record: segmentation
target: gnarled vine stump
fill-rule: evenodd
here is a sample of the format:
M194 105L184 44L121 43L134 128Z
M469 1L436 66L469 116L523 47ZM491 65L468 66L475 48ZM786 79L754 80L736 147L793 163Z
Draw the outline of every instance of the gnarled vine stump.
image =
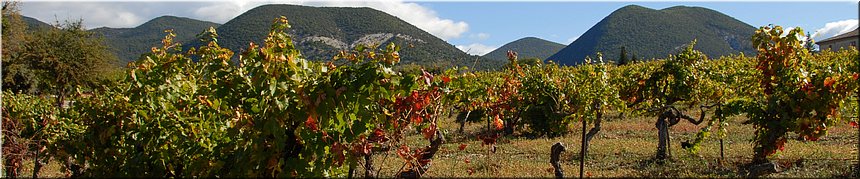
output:
M439 150L439 149L444 142L444 137L440 131L436 131L436 133L431 141L430 145L424 148L422 155L418 159L418 161L428 161L426 162L418 162L422 164L417 167L413 167L407 170L401 171L395 176L398 178L418 178L422 175L429 170L430 165L430 161Z
M552 146L551 149L550 163L553 167L556 178L562 178L565 176L564 175L563 171L559 162L561 153L565 151L566 151L566 147L560 142L558 142Z
M658 130L658 145L657 152L655 158L658 160L664 160L670 157L671 155L670 147L669 128L679 123L681 119L685 119L694 124L697 125L704 121L705 113L704 111L705 107L700 108L702 111L698 120L694 119L672 106L667 106L663 112L659 116L655 126Z

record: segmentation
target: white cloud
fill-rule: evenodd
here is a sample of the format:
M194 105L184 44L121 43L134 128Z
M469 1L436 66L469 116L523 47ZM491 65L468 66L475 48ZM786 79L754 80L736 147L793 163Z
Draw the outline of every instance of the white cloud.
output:
M63 22L67 20L75 21L83 18L84 28L111 27L133 27L139 25L149 19L140 16L135 10L140 10L133 7L126 3L110 3L88 2L26 2L21 4L21 9L23 15L35 18L47 23Z
M322 7L368 7L388 13L401 19L444 40L461 37L468 29L468 23L461 21L456 21L449 19L444 19L438 16L435 11L414 3L408 3L400 1L232 1L230 2L217 2L210 5L198 8L193 14L198 18L206 18L214 22L223 23L255 7L265 4L291 4Z
M260 1L250 2L254 4L250 4L246 1L235 1L225 2L221 2L211 3L211 5L204 6L199 8L196 8L193 13L198 18L204 19L215 22L220 23L224 23L254 7L258 6L263 3Z
M171 15L180 16L219 23L223 23L251 9L264 4L291 4L311 6L338 7L369 7L395 16L423 30L444 40L459 38L470 29L468 23L440 17L433 10L415 3L403 2L399 0L387 1L323 1L315 0L311 1L293 0L284 1L266 0L254 0L246 1L239 0L235 1L228 1L168 2L71 2L28 2L22 3L22 14L48 22L52 22L56 19L62 20L83 18L86 28L103 27L125 28L138 26L150 19L165 15Z
M581 36L577 36L567 39L566 44L570 44L579 38Z
M858 19L848 19L850 20L845 20L833 22L826 23L824 27L817 30L811 35L815 41L819 41L828 38L841 34L846 33L858 28Z
M478 34L473 34L469 35L469 38L474 39L481 40L485 40L489 38L490 36L489 34L485 33L476 33Z
M465 45L456 45L457 48L471 55L484 55L494 50L499 47L493 46L488 46L483 44L475 43L471 43L473 44Z
M435 11L417 4L415 3L408 3L394 0L396 1L332 1L314 2L305 5L321 4L321 6L348 7L369 7L388 13L401 19L444 40L456 38L460 38L462 34L468 31L469 27L468 23L461 21L456 21L449 19L444 19L438 16Z

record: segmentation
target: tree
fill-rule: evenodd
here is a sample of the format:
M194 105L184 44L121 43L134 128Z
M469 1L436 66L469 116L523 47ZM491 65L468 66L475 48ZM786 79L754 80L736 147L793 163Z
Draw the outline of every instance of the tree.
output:
M76 21L67 21L63 24L57 23L53 26L57 28L43 29L33 32L30 39L25 43L21 60L33 64L33 68L40 82L38 87L45 92L56 94L56 104L60 107L64 99L76 86L91 87L106 79L106 74L111 74L116 68L118 60L108 49L101 38L97 38L94 34L85 30L82 25L82 20Z
M815 52L815 46L816 46L814 41L811 37L811 35L807 32L804 46L807 50L807 51L811 52Z
M630 61L632 63L637 63L638 61L637 56L636 58L635 53L630 53L633 55L631 55L632 57Z
M628 62L627 56L626 53L627 53L625 47L623 46L622 45L620 55L618 60L617 65L626 65Z
M27 26L20 16L18 2L14 1L4 1L2 7L2 81L3 89L21 93L33 93L37 92L37 87L38 81L33 68L33 64L20 58L24 44L28 37L26 33Z

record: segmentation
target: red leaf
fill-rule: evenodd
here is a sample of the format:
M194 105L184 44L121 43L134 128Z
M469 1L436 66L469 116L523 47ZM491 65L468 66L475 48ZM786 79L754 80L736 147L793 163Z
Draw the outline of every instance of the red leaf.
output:
M443 76L442 79L443 82L448 83L450 82L450 78L446 76ZM855 75L856 77L856 74Z
M419 92L417 91L413 91L411 94L411 98L416 99L419 97Z
M812 141L816 141L820 138L819 137L809 136L804 136L805 141L806 140Z
M778 147L780 151L784 151L785 148L783 147L785 147L786 139L784 138L778 141L777 142L776 146Z
M415 123L421 123L423 120L421 116L417 115L415 115L414 117L413 115L412 121Z
M336 143L332 145L331 152L334 156L333 160L333 164L336 166L341 166L343 163L345 159L345 157L343 153L344 147L343 145L339 143Z
M428 127L423 129L422 133L425 139L432 139L435 135L436 131L436 127L435 124L432 124Z
M460 151L464 150L467 146L467 144L462 144L458 147Z
M830 87L835 83L835 80L834 79L830 77L826 77L826 79L824 81L824 86L829 88Z
M496 143L496 139L498 138L498 135L494 134L493 135L481 136L478 138L482 140L482 145L492 145Z
M369 143L365 143L367 144L363 145L363 154L370 154L372 151L372 145Z
M378 128L376 129L375 129L371 138L371 141L380 142L386 142L388 139L385 135L384 131Z
M500 118L498 114L497 116L496 114L494 122L494 127L495 125L496 130L500 130L503 129L504 125L503 126L503 122Z
M636 101L637 99L634 95L632 98L631 96L628 100L628 103L632 103Z
M268 169L273 169L278 167L279 161L277 157L273 157L269 158L269 159L267 163Z
M509 60L515 61L517 60L517 56L518 56L517 52L515 52L510 50L507 52L507 56Z
M856 121L853 121L849 122L849 124L850 125L855 128L856 128L860 127Z
M318 131L319 129L317 125L317 123L314 116L310 114L305 122L305 126L309 128L314 131Z
M409 161L411 160L411 156L409 154L410 150L409 147L404 145L405 146L401 146L397 151L398 156L399 156L403 159Z

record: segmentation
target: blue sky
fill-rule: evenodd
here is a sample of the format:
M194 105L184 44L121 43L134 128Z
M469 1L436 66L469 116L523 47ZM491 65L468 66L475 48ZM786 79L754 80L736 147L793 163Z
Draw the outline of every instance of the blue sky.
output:
M756 27L769 24L788 26L799 26L809 33L819 32L814 37L818 40L852 30L857 27L858 11L857 1L805 2L641 2L604 1L526 2L504 2L420 1L416 2L392 1L274 1L254 0L252 1L197 1L185 2L167 1L96 1L78 2L56 1L25 1L22 5L22 14L47 22L58 20L82 18L87 28L108 27L134 27L156 17L167 15L186 17L215 22L222 23L250 9L263 4L282 3L315 6L352 7L370 7L396 16L472 54L483 54L516 39L533 36L567 45L603 18L620 7L633 4L655 9L661 9L678 5L710 8L728 15Z
M824 27L826 23L854 19L855 28L858 14L858 7L856 2L841 2L426 2L421 4L436 11L440 17L461 20L469 23L469 32L463 37L449 40L450 43L458 45L464 50L468 47L479 48L495 48L523 37L533 36L567 45L594 25L615 10L624 6L633 4L655 9L661 9L680 5L687 6L695 6L709 8L726 14L755 27L771 24L794 27L798 26L811 33ZM820 34L816 39L820 40L836 34Z

